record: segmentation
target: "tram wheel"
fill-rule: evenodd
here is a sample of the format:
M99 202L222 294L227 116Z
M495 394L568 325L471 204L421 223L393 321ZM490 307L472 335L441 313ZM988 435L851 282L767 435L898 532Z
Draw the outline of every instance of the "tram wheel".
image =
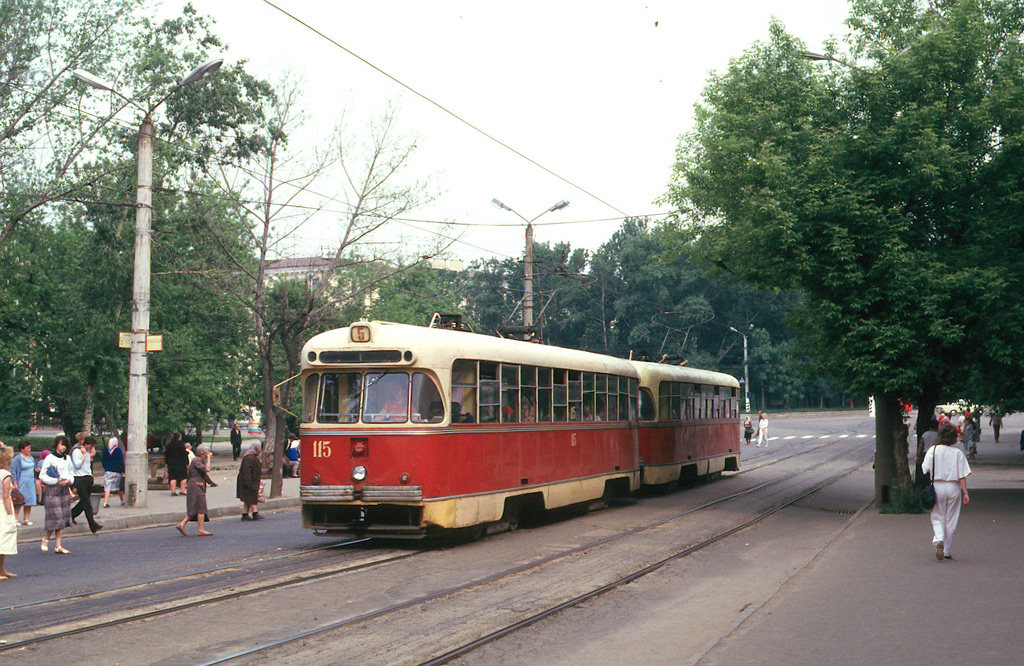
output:
M510 532L513 532L519 529L521 522L521 510L518 502L507 502L502 520L507 524L506 530Z

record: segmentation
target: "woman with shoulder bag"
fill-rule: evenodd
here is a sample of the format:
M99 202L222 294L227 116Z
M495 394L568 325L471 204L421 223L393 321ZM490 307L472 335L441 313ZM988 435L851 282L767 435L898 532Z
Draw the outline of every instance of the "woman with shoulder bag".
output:
M922 462L922 469L931 471L933 484L935 488L936 502L930 513L930 517L933 529L933 544L936 549L936 560L951 559L951 547L962 505L968 505L970 500L966 484L966 478L971 472L970 468L964 453L955 446L957 439L957 429L948 423L939 428L937 443L927 451Z
M13 456L13 450L0 442L0 492L0 531L0 582L18 576L7 570L5 560L7 555L17 554L17 525L15 510L11 496L13 485L12 475L9 470Z

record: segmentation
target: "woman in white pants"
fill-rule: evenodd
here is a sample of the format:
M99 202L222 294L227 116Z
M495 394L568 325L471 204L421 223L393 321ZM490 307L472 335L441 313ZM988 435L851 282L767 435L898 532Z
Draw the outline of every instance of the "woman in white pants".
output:
M768 446L768 419L766 415L763 411L760 410L757 427L756 446L761 446L763 442L766 447Z
M936 560L951 559L951 548L959 517L961 506L969 504L970 500L966 484L966 478L971 472L970 468L964 453L955 447L957 439L957 430L952 425L946 424L939 428L937 444L927 451L922 462L922 469L931 474L936 492L937 501L930 515L933 531L933 544L936 548Z

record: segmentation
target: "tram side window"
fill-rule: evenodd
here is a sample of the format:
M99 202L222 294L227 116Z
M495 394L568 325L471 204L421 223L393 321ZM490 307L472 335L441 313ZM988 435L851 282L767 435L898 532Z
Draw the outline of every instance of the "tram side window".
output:
M653 421L655 418L655 406L653 396L650 390L646 388L640 388L638 397L639 399L639 420L644 421Z
M553 413L554 421L559 422L564 422L568 420L567 403L567 372L563 369L556 369L553 369Z
M630 415L629 410L630 405L629 402L629 379L621 376L619 379L619 388L620 392L619 397L618 420L623 421L629 420Z
M537 368L532 366L521 366L521 420L525 423L535 422L537 419L537 407L536 403L537 385Z
M595 421L595 377L594 373L583 373L583 421Z
M597 374L595 377L595 420L602 421L608 420L607 413L607 376L603 374Z
M453 364L452 372L451 423L476 423L477 394L477 362L469 360L456 360Z
M501 364L501 422L506 423L514 423L519 422L519 366L511 364Z
M357 373L324 373L321 377L320 400L317 421L324 423L354 423L358 421L360 388L362 379L361 374Z
M582 418L582 373L579 371L568 371L568 403L569 407L568 416L568 421L580 421Z
M538 422L551 422L553 411L553 400L552 377L553 372L551 368L538 368L538 389L537 418Z
M405 373L367 372L364 378L364 395L362 417L363 423L403 423L409 420L409 375Z
M629 420L633 421L637 420L638 412L638 401L639 385L637 379L629 378L628 383L629 409Z
M500 404L500 389L498 373L499 363L480 361L479 366L479 423L497 423Z
M618 386L619 378L610 374L607 378L607 419L611 421L617 420L618 410Z
M412 378L412 423L440 423L444 417L444 408L439 389L433 379L424 373L416 372Z
M303 422L309 423L314 421L316 416L316 409L319 380L319 374L314 373L307 376L304 384L303 399Z
M681 384L681 393L683 404L684 402L685 419L689 420L693 420L697 418L697 412L695 402L695 386L691 384Z

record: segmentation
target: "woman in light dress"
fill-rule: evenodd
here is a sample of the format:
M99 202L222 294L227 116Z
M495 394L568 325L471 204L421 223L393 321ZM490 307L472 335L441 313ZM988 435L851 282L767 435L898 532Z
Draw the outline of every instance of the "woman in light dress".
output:
M18 576L8 571L6 567L6 555L17 555L17 523L15 510L11 496L13 485L12 475L9 469L13 458L13 449L0 442L0 492L0 532L0 581L5 581Z
M951 548L962 505L968 505L970 500L966 484L966 477L972 472L963 452L955 446L957 439L956 427L946 424L939 428L937 443L927 451L922 462L922 470L930 474L935 488L937 501L930 514L937 560L951 559Z
M761 446L763 441L766 448L768 445L768 420L766 415L763 411L759 411L759 414L757 428L757 433L756 446Z
M38 500L36 490L36 462L31 452L31 443L27 440L22 440L18 445L18 451L12 460L11 469L13 488L21 492L25 500L22 517L21 524L28 526L34 525L29 519L32 507L37 505Z

